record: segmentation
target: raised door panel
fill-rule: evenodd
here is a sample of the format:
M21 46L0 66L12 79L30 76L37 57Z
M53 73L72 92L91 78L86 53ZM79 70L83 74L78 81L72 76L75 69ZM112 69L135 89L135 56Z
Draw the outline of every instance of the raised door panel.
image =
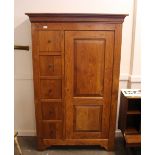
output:
M66 90L65 94L66 114L66 138L70 139L76 138L87 139L99 138L98 139L108 138L109 132L110 107L111 103L112 81L113 62L114 31L65 31L65 72Z
M103 94L103 76L104 58L104 54L105 40L103 39L93 39L89 38L87 39L75 39L74 42L74 48L75 46L74 53L74 96L102 96Z
M92 105L94 106L75 106L74 116L75 122L74 131L89 131L87 132L96 131L101 131L101 110L100 106L96 106Z

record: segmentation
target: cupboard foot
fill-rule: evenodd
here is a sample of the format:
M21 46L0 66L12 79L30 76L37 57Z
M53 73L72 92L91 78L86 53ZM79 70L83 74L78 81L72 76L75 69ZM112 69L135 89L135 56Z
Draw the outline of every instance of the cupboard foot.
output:
M42 139L38 139L37 142L37 150L42 151L43 151L48 147L43 143Z

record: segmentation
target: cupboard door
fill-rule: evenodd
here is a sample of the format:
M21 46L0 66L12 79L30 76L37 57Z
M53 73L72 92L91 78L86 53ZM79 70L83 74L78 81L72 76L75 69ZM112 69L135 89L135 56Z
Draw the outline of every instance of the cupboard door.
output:
M114 31L65 31L65 76L66 88L65 92L66 118L66 139L79 139L108 138L109 130L109 126L110 106L111 102L112 82L113 55L114 41Z

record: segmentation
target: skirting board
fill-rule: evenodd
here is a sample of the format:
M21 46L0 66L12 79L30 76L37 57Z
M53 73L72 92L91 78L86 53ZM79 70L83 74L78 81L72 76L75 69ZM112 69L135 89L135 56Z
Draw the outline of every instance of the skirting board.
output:
M36 136L36 131L34 130L17 130L19 136ZM115 133L116 137L122 137L122 134L120 130L118 128Z
M34 130L15 130L17 131L19 136L36 136L36 131Z
M141 78L140 75L135 75L125 74L121 74L120 77L120 81L126 81L130 80L132 82L141 82ZM33 80L33 74L28 74L22 73L18 74L16 73L14 77L16 81L17 80Z

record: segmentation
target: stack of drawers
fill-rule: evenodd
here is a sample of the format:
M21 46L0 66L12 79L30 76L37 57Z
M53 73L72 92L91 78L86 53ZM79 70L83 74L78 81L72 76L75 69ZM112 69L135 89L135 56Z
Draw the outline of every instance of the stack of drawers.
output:
M38 73L39 80L40 102L39 100L40 105L39 109L40 109L42 116L40 116L40 130L41 128L40 136L45 138L46 139L57 139L62 138L63 132L62 134L63 120L63 96L64 70L63 68L64 64L63 60L64 58L64 46L63 41L64 43L63 32L61 31L39 30L41 31L38 31L38 61L39 68Z

